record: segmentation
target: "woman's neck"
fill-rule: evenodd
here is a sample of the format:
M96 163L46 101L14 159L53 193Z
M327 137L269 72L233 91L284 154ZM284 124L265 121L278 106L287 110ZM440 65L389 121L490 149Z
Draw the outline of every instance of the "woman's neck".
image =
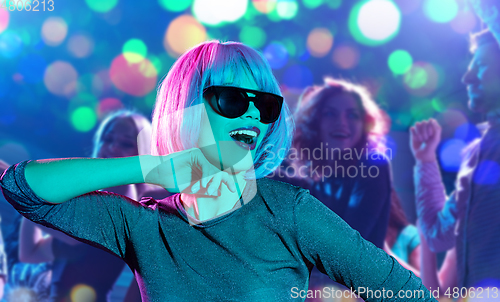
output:
M212 197L204 195L190 194L181 193L181 201L186 212L193 217L200 221L205 221L240 207L239 199L248 182L244 179L245 172L241 172L230 176L235 176L237 188L236 192L231 192L224 183L221 184L220 191L220 196L216 197Z

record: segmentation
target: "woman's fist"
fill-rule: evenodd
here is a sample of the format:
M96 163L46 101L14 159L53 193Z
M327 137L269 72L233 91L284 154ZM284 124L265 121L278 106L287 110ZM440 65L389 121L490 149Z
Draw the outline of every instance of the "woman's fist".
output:
M425 162L436 161L436 149L440 141L441 137L441 128L437 121L431 118L427 121L417 122L414 126L410 128L410 144L412 152L414 156L417 161Z

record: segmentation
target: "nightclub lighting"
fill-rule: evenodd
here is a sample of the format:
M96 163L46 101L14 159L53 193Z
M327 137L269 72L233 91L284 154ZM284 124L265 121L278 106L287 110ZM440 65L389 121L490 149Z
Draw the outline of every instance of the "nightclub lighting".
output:
M8 27L9 21L9 12L6 10L0 10L0 34Z
M339 45L334 49L332 58L335 65L342 69L351 69L357 66L359 62L360 55L359 51L355 46L351 45Z
M311 55L315 57L323 57L327 55L331 49L333 45L333 41L334 39L332 33L328 29L324 28L314 28L309 34L307 38L307 47Z
M458 12L454 19L450 22L451 28L455 31L460 34L466 34L472 32L475 27L476 27L477 21L476 17L475 16L472 11L467 10L463 10Z
M229 1L221 0L194 0L192 11L197 20L206 25L213 26L219 26L226 22L231 23L236 21L244 15L247 9L248 4L248 0L233 0Z
M89 8L94 11L100 13L105 13L110 11L117 5L118 1L119 0L87 0L85 1Z
M394 50L390 55L388 59L388 65L390 69L394 74L399 75L404 74L410 70L412 66L413 62L413 60L411 56L407 51L403 50Z
M193 17L189 15L181 15L170 22L165 34L163 44L166 50L173 56L179 56L187 50L196 45L206 40L207 36L206 29Z
M282 43L278 42L271 42L264 50L264 55L273 69L279 69L286 65L288 61L289 55L286 48Z
M441 146L439 150L439 159L443 170L450 172L457 172L460 166L461 158L460 152L466 145L464 141L459 139L452 138L444 141Z
M68 31L68 27L64 19L57 17L50 17L43 23L41 32L43 41L50 46L58 46L63 42L66 37Z
M84 34L75 34L70 37L67 44L68 51L76 58L85 58L91 55L94 49L94 42L91 36Z
M176 1L168 0L159 0L158 2L161 7L168 11L177 12L181 12L189 8L194 0L174 0Z
M323 4L323 0L303 0L303 3L306 8L310 9L314 9L318 7L322 4Z
M131 95L138 96L143 96L147 94L156 87L158 72L152 63L147 58L135 63L131 63L123 54L116 57L111 64L110 71L109 71L111 80L117 88Z
M432 21L440 23L445 23L449 22L454 19L458 12L458 5L456 0L426 0L424 3L424 12L427 17Z
M239 36L240 41L243 43L256 48L260 48L265 44L266 38L266 34L264 30L262 28L254 26L244 26L241 30Z
M309 68L305 66L301 65L292 65L285 70L283 79L283 83L288 89L295 90L299 92L307 86L313 85L313 78L314 80L313 74Z
M252 4L258 11L262 13L267 14L275 10L277 4L277 0L252 0Z
M70 296L71 296L71 301L74 302L92 302L96 301L96 294L95 290L91 287L87 285L83 284L79 284L72 288Z
M349 19L349 28L354 38L360 43L371 46L381 45L387 42L397 35L400 26L401 18L401 13L395 3L389 0L365 0L356 4L352 10Z
M97 122L97 117L93 109L88 107L82 106L73 111L71 115L71 122L73 126L77 131L82 132L87 132L93 129Z
M56 95L70 97L75 93L77 78L78 80L78 74L74 67L70 63L63 61L55 61L46 68L44 76L44 83L48 91Z
M126 60L130 63L137 63L142 61L147 55L147 47L144 43L144 42L138 39L131 39L126 42L125 43L122 49L122 52Z
M122 108L125 106L123 104L119 99L110 97L109 98L105 98L99 101L98 107L97 109L98 119L101 120L109 113Z
M435 91L438 86L439 82L439 74L436 68L432 64L425 62L415 62L410 69L404 76L404 82L405 86L409 92L413 95L418 96L426 96Z
M298 10L298 3L294 0L278 0L277 6L276 7L276 11L279 17L286 20L292 19L297 16Z
M5 30L0 36L0 55L7 59L13 58L17 56L21 53L23 47L23 43L21 37L13 31L9 30Z

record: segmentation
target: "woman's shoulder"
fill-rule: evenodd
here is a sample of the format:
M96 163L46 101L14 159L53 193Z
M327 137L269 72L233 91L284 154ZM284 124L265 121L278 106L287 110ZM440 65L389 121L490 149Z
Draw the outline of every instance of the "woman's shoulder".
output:
M300 186L286 182L265 177L257 180L258 191L259 190L262 197L267 204L273 207L284 209L284 207L289 208L293 208L299 199L301 195L309 191Z

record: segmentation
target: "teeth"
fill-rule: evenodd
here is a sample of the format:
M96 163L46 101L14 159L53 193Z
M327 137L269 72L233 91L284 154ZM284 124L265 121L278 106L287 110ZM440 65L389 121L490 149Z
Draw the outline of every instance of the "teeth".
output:
M254 138L258 135L257 134L255 131L251 130L234 130L230 132L229 135L232 136L239 134L242 134L250 136L253 138Z

